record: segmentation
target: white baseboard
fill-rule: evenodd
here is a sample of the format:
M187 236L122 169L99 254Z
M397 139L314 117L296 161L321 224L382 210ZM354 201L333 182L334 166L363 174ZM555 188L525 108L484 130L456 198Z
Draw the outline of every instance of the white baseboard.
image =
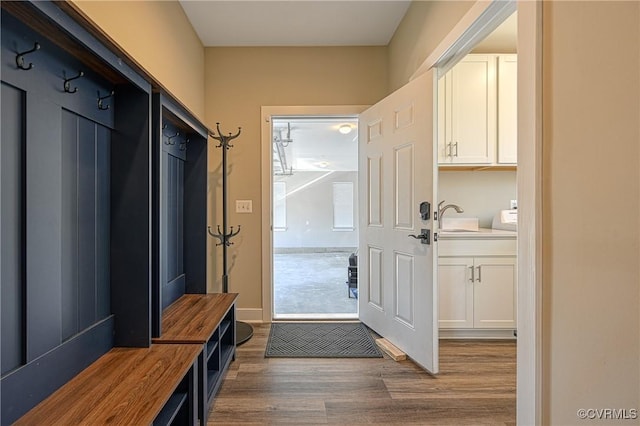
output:
M237 320L248 322L259 323L263 323L263 310L259 308L236 308Z
M517 339L514 335L514 330L510 329L439 329L439 339Z

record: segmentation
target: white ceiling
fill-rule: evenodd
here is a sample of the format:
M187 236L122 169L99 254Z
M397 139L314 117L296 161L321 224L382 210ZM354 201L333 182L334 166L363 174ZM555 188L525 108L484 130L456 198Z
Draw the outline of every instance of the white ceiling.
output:
M243 0L180 0L182 7L204 46L356 46L387 45L407 10L411 1L405 0L382 1L378 0L290 0L286 1L272 0L247 1Z

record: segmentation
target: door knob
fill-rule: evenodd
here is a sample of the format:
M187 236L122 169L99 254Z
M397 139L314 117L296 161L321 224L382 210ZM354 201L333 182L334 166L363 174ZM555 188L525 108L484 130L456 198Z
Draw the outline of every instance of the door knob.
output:
M430 245L430 230L428 229L421 229L421 234L417 235L412 234L408 235L408 237L412 237L421 241L421 245L422 244Z

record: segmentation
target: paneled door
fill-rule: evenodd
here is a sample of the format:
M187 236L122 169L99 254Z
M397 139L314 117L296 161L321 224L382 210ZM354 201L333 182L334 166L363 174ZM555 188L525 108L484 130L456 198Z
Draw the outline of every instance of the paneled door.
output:
M430 203L431 211L436 203L434 199L433 92L434 81L432 72L428 72L404 86L361 114L359 120L359 190L361 195L359 254L359 314L361 321L406 353L413 360L432 373L438 373L437 287L434 279L435 253L433 242L433 212L423 219L420 213L420 205L424 202ZM428 233L428 238L415 238Z

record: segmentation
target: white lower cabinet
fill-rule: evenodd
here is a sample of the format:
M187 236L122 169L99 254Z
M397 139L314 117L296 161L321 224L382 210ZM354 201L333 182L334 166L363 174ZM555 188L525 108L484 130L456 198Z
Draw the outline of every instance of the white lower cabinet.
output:
M486 256L460 257L440 257L438 262L439 300L439 328L444 329L516 329L516 294L517 264L515 256L504 256L496 257Z
M454 257L446 258L439 258L438 265L439 305L439 328L474 328L473 286L475 285L471 282L471 269L474 267L473 258L461 257Z

